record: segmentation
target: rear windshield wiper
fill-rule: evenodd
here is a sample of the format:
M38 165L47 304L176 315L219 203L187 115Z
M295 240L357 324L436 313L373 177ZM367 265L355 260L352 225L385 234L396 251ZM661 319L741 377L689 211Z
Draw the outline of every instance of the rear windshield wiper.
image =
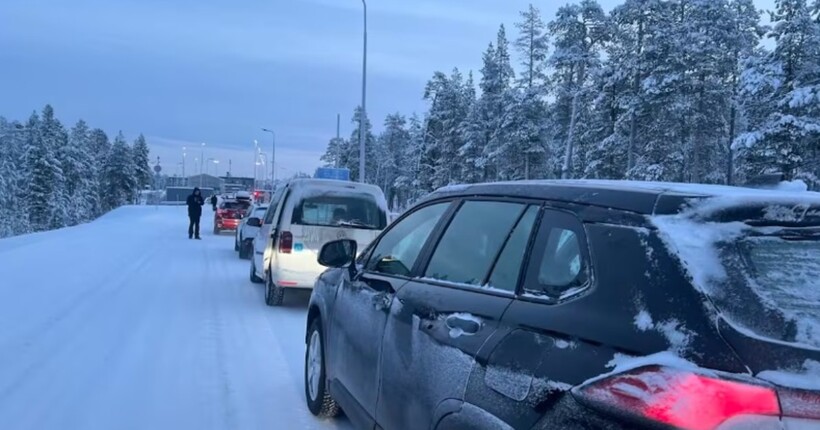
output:
M336 224L338 226L356 227L360 228L371 229L377 229L377 227L372 225L363 223L358 221L337 221Z

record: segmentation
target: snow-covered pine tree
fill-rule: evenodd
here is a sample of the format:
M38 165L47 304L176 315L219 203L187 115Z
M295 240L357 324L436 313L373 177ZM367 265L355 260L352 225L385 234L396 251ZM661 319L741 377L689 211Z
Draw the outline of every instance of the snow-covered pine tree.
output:
M590 91L587 87L589 78L600 65L600 53L611 34L608 18L599 4L593 0L583 0L581 3L563 6L557 11L555 19L548 26L554 38L554 50L549 62L555 70L552 80L556 90L557 106L560 111L558 119L561 123L561 133L564 141L562 170L561 176L568 179L574 175L572 170L577 134L578 118L583 114L579 111L585 108L584 95Z
M89 143L93 160L91 175L92 175L95 188L93 192L93 217L97 217L110 210L104 197L106 193L106 168L111 151L111 144L107 135L102 129L92 129L89 135Z
M521 21L515 24L519 31L519 35L515 42L519 55L523 59L521 63L524 69L519 78L519 86L522 93L519 96L516 116L517 124L515 132L519 148L515 151L522 155L524 164L522 173L513 176L528 179L532 177L532 165L543 166L546 153L545 143L547 108L546 102L547 94L547 77L545 71L549 45L549 40L546 32L546 25L543 21L539 10L534 5L530 4L527 10L520 13Z
M520 154L515 152L518 146L515 140L516 123L517 119L510 116L516 114L516 105L519 98L516 89L512 86L515 79L514 71L511 64L511 59L505 26L502 24L499 29L496 40L493 72L488 79L481 79L484 85L482 97L486 97L488 112L492 113L489 124L489 139L483 153L486 163L485 170L488 179L497 180L509 178L514 175L512 166L521 160Z
M65 144L67 137L63 127L55 117L53 109L50 105L46 105L42 113L42 118L33 113L27 124L26 152L27 168L30 172L30 189L29 216L33 231L42 231L59 228L65 226L67 203L65 188L65 180L58 153L59 149Z
M496 114L496 100L500 99L502 89L496 84L498 71L496 57L496 48L491 42L483 55L483 64L479 86L481 90L481 95L473 104L464 123L462 124L460 132L463 143L458 152L461 162L462 171L459 176L464 183L475 183L488 180L488 162L486 154L493 130L493 120L498 120L500 113Z
M473 85L471 80L465 81L459 69L454 69L449 77L441 72L436 72L425 88L424 99L428 102L430 107L425 119L425 151L422 155L420 178L423 189L432 190L449 184L461 182L459 149L463 146L461 130L462 124L466 120L473 101L474 90L470 89Z
M322 155L320 159L323 162L325 167L339 167L343 165L347 165L345 154L349 151L348 147L348 143L345 139L333 137L329 142L325 154Z
M349 141L346 154L343 154L343 164L340 166L350 169L351 179L358 180L359 176L359 158L360 148L359 131L361 122L360 119L362 112L360 106L355 109L352 121L356 126L352 132ZM377 168L376 152L375 154L376 140L372 132L372 126L369 119L366 115L364 119L365 128L365 166L366 180L371 183L373 176L376 172Z
M114 209L126 204L133 202L135 197L136 183L132 151L128 145L121 131L115 139L111 148L110 155L107 159L104 169L104 186L103 203L106 211Z
M519 76L519 85L527 89L545 87L547 77L545 71L549 45L549 39L546 33L546 25L543 21L540 10L531 4L527 10L520 12L521 21L517 22L515 25L519 32L519 36L515 39L515 45L521 58L522 72Z
M777 170L791 178L803 178L816 185L820 169L817 150L820 145L820 24L813 18L806 0L776 0L776 10L771 15L772 29L769 36L775 40L775 49L757 61L751 61L743 76L743 87L744 103L749 106L749 131L739 136L733 145L744 161L744 171L748 176Z
M732 94L729 102L728 123L725 156L726 183L730 185L735 184L735 152L732 145L742 127L742 109L740 96L742 71L747 60L755 56L757 47L761 37L765 34L765 30L760 23L760 14L752 0L730 0L729 5L732 16L733 38L731 50L732 62L733 67L729 70L727 78Z
M10 122L0 116L0 238L29 232L28 219L18 214L28 213L25 191L28 187L26 178L28 174L24 156L25 130L23 125L14 121Z
M424 129L423 122L418 115L413 114L408 121L407 132L408 143L400 150L399 174L394 183L396 188L396 192L400 199L398 207L393 210L404 210L425 194L427 192L421 188L421 183L419 179L419 173L421 169L421 161L422 155L425 151L424 146Z
M66 144L58 151L66 183L67 213L67 225L73 225L94 219L94 209L96 205L96 181L94 175L94 156L90 142L89 127L83 120L79 120L71 131Z
M137 191L144 190L152 184L153 175L149 163L149 159L150 151L145 138L143 134L140 134L134 142L132 152L136 185Z
M379 146L384 152L379 154L382 162L380 172L379 184L384 191L391 208L394 208L407 197L401 193L397 184L398 177L401 176L404 161L404 157L403 153L410 144L410 135L407 129L407 121L405 117L398 113L387 115L384 125L384 130L378 138Z

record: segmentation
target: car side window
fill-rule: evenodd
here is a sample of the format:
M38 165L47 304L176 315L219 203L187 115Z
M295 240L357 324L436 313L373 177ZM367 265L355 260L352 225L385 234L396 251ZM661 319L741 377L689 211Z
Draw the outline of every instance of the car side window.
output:
M412 213L397 223L384 234L374 248L364 270L388 275L409 276L423 247L431 233L452 202L444 202L424 207Z
M526 204L497 201L467 201L461 206L436 247L425 272L424 277L442 281L483 286L498 255L517 222L526 208Z
M496 262L489 280L489 286L493 288L513 292L515 292L517 286L523 263L532 232L537 218L540 207L536 206L530 206L522 216L511 233L503 249Z
M281 186L273 195L267 212L266 212L264 224L273 224L277 208L286 188Z
M528 281L524 292L537 295L545 295L555 298L560 298L587 286L590 279L588 258L583 227L579 220L568 214L550 211L544 217L540 229L533 253Z

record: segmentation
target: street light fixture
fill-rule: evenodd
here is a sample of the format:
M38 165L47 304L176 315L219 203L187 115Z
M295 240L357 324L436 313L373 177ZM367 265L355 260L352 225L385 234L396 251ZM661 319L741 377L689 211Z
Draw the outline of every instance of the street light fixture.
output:
M262 128L262 131L266 132L271 133L272 137L272 147L271 170L272 168L271 177L271 182L272 188L275 181L275 165L276 143L276 135L274 131L270 129L266 128Z
M365 136L366 100L367 72L367 7L366 0L362 0L364 16L363 49L363 61L362 84L362 95L359 131L359 150L360 154L359 167L359 182L364 183L365 181Z

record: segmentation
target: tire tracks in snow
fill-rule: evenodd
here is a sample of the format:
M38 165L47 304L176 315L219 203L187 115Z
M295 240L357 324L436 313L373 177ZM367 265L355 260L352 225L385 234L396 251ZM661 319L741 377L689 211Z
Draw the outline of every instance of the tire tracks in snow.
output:
M113 296L122 294L126 291L122 287L123 281L127 279L131 272L122 272L105 278L106 282L102 282L96 287L82 293L68 304L60 309L57 314L50 317L42 324L28 331L9 342L0 345L0 349L7 352L17 350L17 354L8 354L5 359L0 360L0 367L5 368L4 374L14 367L12 361L26 363L23 369L10 373L16 376L6 383L0 383L0 399L4 398L14 391L34 373L55 357L60 352L72 346L71 342L64 336L52 336L55 330L59 331L70 319L83 315L88 305L97 304L98 300L89 301L106 293L113 293ZM150 259L150 255L145 255L135 262L133 269L137 270L145 266ZM77 332L71 332L71 338L82 334ZM45 350L33 351L38 348L45 348ZM29 357L36 353L36 358Z

